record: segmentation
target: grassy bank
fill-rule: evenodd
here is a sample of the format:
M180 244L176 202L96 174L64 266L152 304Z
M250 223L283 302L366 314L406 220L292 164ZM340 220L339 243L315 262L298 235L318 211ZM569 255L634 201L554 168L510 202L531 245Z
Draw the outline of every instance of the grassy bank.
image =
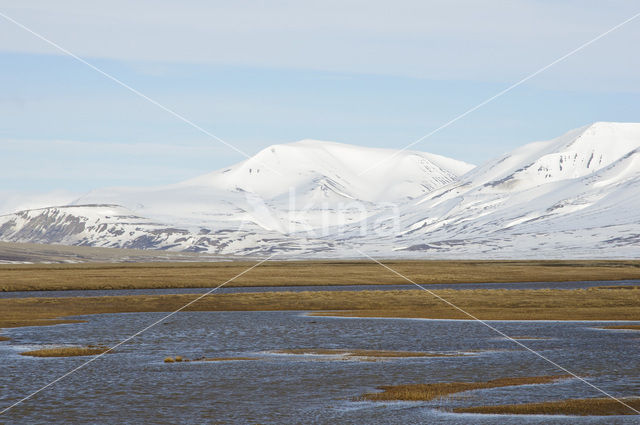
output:
M256 263L242 262L209 262L203 263L109 263L14 265L0 265L0 291L58 290L81 289L122 289L147 288L212 287L234 277ZM475 282L571 281L584 280L617 280L640 279L640 261L604 261L389 261L384 263L420 284ZM227 286L342 285L373 284L408 284L405 280L370 261L288 261L284 262L267 262L232 282Z
M455 413L460 413L501 414L554 415L595 416L624 415L637 415L637 413L620 403L610 398L593 398L589 399L576 399L548 402L521 404L486 406L453 409ZM640 410L640 398L633 399L622 399L625 403L637 410Z
M633 330L640 331L640 325L617 325L613 326L606 326L601 329L618 330Z
M187 311L256 311L299 310L339 316L432 318L437 319L469 319L465 315L420 289L405 291L321 291L220 294L211 294L188 307ZM579 290L442 290L435 293L484 320L640 320L640 290L622 290L583 289ZM173 311L193 300L198 295L183 294L179 295L157 295L47 298L14 298L0 299L0 328L64 323L67 316L107 313L140 312L166 312Z
M512 386L536 384L545 384L554 382L560 379L570 378L570 375L549 375L545 376L526 377L506 378L502 378L484 382L453 382L422 384L416 384L385 386L377 387L383 392L367 393L360 397L361 400L376 401L427 401L466 391Z

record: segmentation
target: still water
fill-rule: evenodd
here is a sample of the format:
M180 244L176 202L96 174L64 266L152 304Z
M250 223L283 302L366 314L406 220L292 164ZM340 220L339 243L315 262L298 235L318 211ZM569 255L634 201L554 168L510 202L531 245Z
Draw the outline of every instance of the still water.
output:
M460 290L481 289L560 289L567 290L606 286L640 286L640 280L625 280L621 281L578 281L556 282L470 283L444 284L429 284L423 286L431 290L450 289ZM195 294L203 294L212 288L148 288L146 289L120 289L98 290L64 290L42 291L26 291L0 292L0 298L54 297L114 296L133 295ZM217 293L276 292L285 291L295 292L308 291L349 291L372 290L416 290L416 285L409 284L407 285L350 285L284 286L232 287L222 287L216 290Z
M353 399L382 385L452 381L478 381L507 377L565 373L479 323L474 321L309 317L303 312L181 312L35 396L0 417L0 424L64 424L68 423L157 424L191 423L234 424L471 424L626 424L639 423L637 417L584 418L579 417L459 415L446 411L460 406L543 401L567 398L601 397L598 392L574 378L551 384L501 388L464 393L450 399L427 402L361 402ZM524 337L521 342L617 397L638 395L640 388L640 333L631 331L609 331L596 328L613 322L533 322L495 321L490 323L510 336ZM114 344L162 317L167 313L130 313L85 316L87 323L9 329L4 332L12 341L0 342L0 410L89 359L85 357L65 358L32 358L18 355L23 351L54 345ZM318 348L426 351L440 353L466 353L463 357L394 359L372 362L323 357L275 354L270 351L292 348ZM247 356L259 358L252 361L164 363L164 357L179 355L187 358Z

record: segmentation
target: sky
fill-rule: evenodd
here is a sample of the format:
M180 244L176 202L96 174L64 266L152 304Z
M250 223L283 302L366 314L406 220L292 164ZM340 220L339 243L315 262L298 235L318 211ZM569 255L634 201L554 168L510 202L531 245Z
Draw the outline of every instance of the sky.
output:
M181 181L244 160L244 156L122 87L5 18L12 19L85 60L251 156L269 145L311 138L368 146L400 149L523 78L640 12L636 1L545 0L475 1L239 1L231 2L209 1L115 0L111 2L0 0L0 43L0 213L20 208L64 203L95 188L110 186L154 186ZM640 21L639 17L411 148L480 164L528 142L551 139L569 130L597 121L640 122Z

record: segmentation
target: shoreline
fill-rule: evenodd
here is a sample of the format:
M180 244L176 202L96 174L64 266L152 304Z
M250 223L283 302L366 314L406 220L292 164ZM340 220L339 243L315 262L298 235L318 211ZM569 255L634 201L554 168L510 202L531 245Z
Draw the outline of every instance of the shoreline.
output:
M385 317L367 316L350 316L330 315L330 312L305 312L304 317L335 319L361 319L384 320L405 320L428 321L457 322L478 322L474 319L431 318L417 317L397 317L389 316ZM611 320L601 319L584 320L560 319L553 320L547 319L482 319L486 322L499 323L587 323L616 323L625 322L633 323L637 322L640 323L640 319L635 319L621 320L615 319ZM615 330L619 331L636 330L633 329L622 328L628 325L621 325L621 327L594 327L593 330L602 330L606 331ZM514 339L521 339L519 338L511 337Z

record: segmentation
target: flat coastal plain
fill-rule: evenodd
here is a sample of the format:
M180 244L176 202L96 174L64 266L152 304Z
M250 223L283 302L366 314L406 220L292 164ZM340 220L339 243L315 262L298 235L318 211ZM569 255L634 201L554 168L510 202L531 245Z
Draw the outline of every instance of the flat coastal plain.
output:
M106 289L193 288L211 288L233 279L226 287L277 286L316 286L409 284L407 280L371 261L273 261L265 262L248 273L237 276L258 262L245 261L191 262L159 262L51 264L0 264L0 291L24 291ZM382 262L390 268L419 284L539 282L594 281L640 280L640 261L631 260L555 261L443 261L390 260Z
M129 313L148 324L158 317L146 313L173 312L190 303L181 313L197 321L196 312L215 312L217 320L233 320L225 330L231 336L235 327L245 326L242 336L267 326L265 335L303 326L298 340L288 331L280 337L281 346L273 346L270 337L251 348L229 350L235 339L213 351L194 352L194 347L218 346L219 338L203 344L210 332L218 332L217 322L211 322L200 337L189 336L192 322L181 322L179 314L153 332L162 332L183 325L186 330L175 334L191 340L173 343L170 350L155 342L146 349L157 354L157 359L147 360L124 346L97 362L97 368L128 355L168 372L182 364L224 364L232 367L239 362L253 360L251 369L287 363L292 369L304 363L339 369L342 364L366 360L364 368L396 361L393 374L385 378L373 371L359 376L354 368L342 370L353 374L347 383L354 388L340 399L345 404L366 400L375 404L403 400L424 403L446 399L445 407L425 405L429 409L448 412L453 415L478 414L630 415L638 400L630 399L631 408L610 399L594 398L580 386L555 399L533 403L516 402L508 395L498 401L481 397L475 405L460 405L452 393L502 387L517 395L519 386L540 386L541 401L545 386L556 388L571 385L574 378L544 364L524 363L532 370L503 372L510 363L501 366L490 375L471 367L476 356L493 356L498 363L503 356L517 356L519 347L512 345L502 348L499 336L484 328L490 337L467 335L467 348L455 348L444 327L466 333L462 319L521 321L499 327L512 326L514 338L543 349L569 335L572 343L556 347L566 351L563 363L582 360L582 352L570 352L578 343L623 354L624 341L635 341L640 312L640 261L381 261L386 265L424 288L420 288L372 261L269 261L243 274L254 262L91 262L72 264L0 264L0 329L0 340L4 346L31 346L35 349L7 359L21 365L25 358L70 357L100 354L130 334L114 341L99 335L103 327L87 334L90 338L72 337L51 341L46 332L20 333L20 328L67 324L94 329L99 322L125 320L116 313ZM443 323L382 321L364 326L381 329L354 333L355 338L336 344L336 336L357 323L343 318L438 319ZM433 382L420 374L436 361L448 362L438 369L445 379ZM499 289L456 289L463 283L503 283ZM225 286L239 288L233 293L214 293L192 302L209 289L229 281ZM517 282L552 282L543 289L518 289ZM560 282L585 282L596 282L594 286L563 290ZM30 291L60 291L79 291L66 297L57 292L30 295ZM271 319L242 324L256 315L271 315ZM128 295L114 295L111 290L142 290ZM599 324L557 324L568 321L592 321ZM433 284L451 284L447 289L429 289ZM280 320L293 326L270 325L271 320ZM608 376L606 366L597 366L601 376ZM619 384L628 387L627 377L620 375ZM202 292L185 293L185 288L200 288ZM589 338L599 338L607 343L588 343ZM329 381L319 383L329 390L334 387ZM392 338L400 332L408 332L409 337ZM405 284L404 290L383 286ZM379 330L395 325L393 333ZM42 372L32 360L33 373ZM532 321L550 321L531 327ZM470 369L460 377L460 367ZM216 369L206 369L218 379ZM269 287L262 291L250 291L257 287ZM326 328L335 326L334 330L324 335ZM423 326L432 329L423 336ZM97 291L84 296L83 290ZM583 370L596 367L582 364ZM345 285L354 287L332 290ZM243 385L235 381L228 385Z

